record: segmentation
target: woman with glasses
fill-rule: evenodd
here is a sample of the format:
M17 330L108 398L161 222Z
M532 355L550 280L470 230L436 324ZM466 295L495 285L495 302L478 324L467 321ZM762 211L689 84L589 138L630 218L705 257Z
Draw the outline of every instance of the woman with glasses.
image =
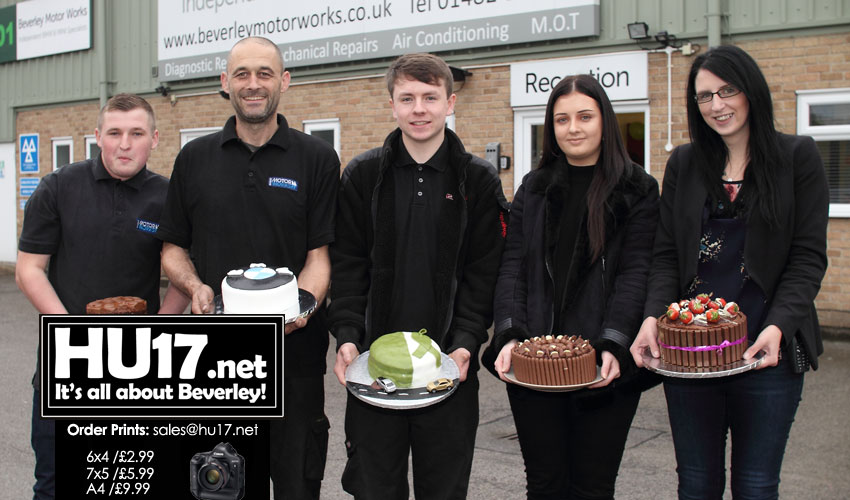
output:
M676 456L680 499L722 498L725 486L725 452L727 431L732 430L731 487L734 498L776 498L785 446L802 393L803 375L809 364L817 369L817 357L823 350L814 303L827 265L826 234L829 195L824 169L813 139L776 132L771 97L766 80L753 58L736 46L718 46L697 57L690 71L687 88L687 111L691 143L677 148L669 158L663 180L659 226L656 235L643 325L631 349L636 365L643 366L643 356L659 357L656 320L672 302L705 293L737 302L747 317L749 346L743 357L749 362L762 350L763 361L755 370L727 377L700 380L665 378L664 385Z
M513 200L510 222L495 294L495 335L482 363L503 378L511 368L511 351L518 342L534 336L579 334L595 346L602 379L587 389L562 393L537 392L508 382L507 391L525 464L528 499L613 499L616 477L630 426L640 398L640 388L632 376L637 372L628 350L640 326L659 201L657 182L638 165L631 162L622 141L617 118L602 86L588 74L564 78L553 90L547 104L544 127L543 152L537 168L525 176Z

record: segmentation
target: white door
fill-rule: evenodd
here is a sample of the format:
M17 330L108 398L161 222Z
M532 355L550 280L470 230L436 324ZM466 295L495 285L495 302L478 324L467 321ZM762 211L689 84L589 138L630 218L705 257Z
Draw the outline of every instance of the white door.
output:
M536 167L542 150L543 138L543 126L545 118L545 107L541 106L514 109L514 141L515 147L514 170L514 193L521 184L522 177ZM649 122L649 107L646 101L630 102L620 102L612 103L626 148L632 160L643 166L649 173L649 142L644 138L649 136L645 127Z
M16 230L17 212L16 184L17 174L15 156L15 143L1 143L0 148L0 262L16 262L16 254L17 232Z

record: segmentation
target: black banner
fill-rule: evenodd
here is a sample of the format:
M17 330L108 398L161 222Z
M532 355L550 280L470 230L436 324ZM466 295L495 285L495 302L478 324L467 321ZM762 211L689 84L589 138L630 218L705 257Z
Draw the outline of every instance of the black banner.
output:
M283 413L283 317L218 315L192 316L79 316L41 315L41 414L45 418L66 417L108 418L115 417L222 417L232 418L281 417Z

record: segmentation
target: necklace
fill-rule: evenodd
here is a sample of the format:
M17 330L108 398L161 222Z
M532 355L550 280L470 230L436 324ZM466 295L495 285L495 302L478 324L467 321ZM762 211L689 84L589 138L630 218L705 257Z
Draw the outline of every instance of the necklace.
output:
M747 167L747 162L744 162L740 167L732 169L733 167L731 159L727 159L726 163L722 177L728 182L735 181L739 181L743 180L743 177Z

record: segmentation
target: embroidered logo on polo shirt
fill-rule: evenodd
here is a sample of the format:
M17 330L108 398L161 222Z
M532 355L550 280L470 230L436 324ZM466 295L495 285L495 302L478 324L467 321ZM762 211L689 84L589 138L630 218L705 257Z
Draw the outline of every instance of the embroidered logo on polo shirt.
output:
M453 195L451 193L447 193L445 196L446 199L454 201Z
M137 224L136 228L141 231L152 234L157 232L159 224L153 222L147 221L141 219L137 219Z
M292 179L280 177L269 177L269 186L272 187L288 189L294 191L298 191L298 182Z

